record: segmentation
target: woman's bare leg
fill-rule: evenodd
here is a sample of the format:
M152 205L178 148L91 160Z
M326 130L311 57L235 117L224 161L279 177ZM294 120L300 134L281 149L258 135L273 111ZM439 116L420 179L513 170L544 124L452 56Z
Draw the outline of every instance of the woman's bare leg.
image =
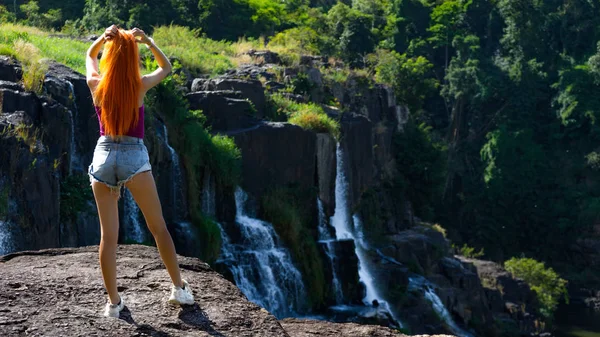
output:
M92 182L92 188L96 202L101 228L101 238L99 250L99 255L100 265L105 286L111 303L115 304L119 303L119 297L117 288L116 271L116 254L119 228L118 209L117 203L119 195L102 183L96 182Z
M182 287L183 285L177 260L176 251L170 234L167 229L153 176L150 171L137 174L125 185L130 191L136 202L139 206L143 214L147 224L157 244L160 255L171 278L172 282L175 286Z

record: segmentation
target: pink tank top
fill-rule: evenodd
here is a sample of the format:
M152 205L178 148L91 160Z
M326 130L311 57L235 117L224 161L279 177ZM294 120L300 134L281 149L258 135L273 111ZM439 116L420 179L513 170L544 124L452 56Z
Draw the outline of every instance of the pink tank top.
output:
M145 110L143 104L139 109L139 119L137 125L128 131L127 136L139 138L144 138L144 114ZM101 108L94 105L97 116L99 121L100 137L105 135L104 127L101 122Z

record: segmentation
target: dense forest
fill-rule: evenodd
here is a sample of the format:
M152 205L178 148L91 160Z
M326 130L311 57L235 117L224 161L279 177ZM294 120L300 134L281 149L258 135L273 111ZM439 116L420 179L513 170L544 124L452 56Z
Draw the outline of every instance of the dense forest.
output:
M399 174L389 185L404 192L412 202L417 216L424 220L441 224L454 242L483 250L486 258L502 262L516 256L533 257L555 267L569 279L595 282L578 252L577 241L593 233L600 209L600 142L600 100L596 98L600 85L600 4L594 1L460 0L289 0L201 0L137 1L87 0L83 1L0 1L0 21L19 21L70 35L84 36L99 32L114 22L127 29L136 26L152 33L153 27L171 24L190 28L196 36L225 41L259 41L266 47L277 46L282 53L329 56L393 88L398 99L410 109L411 121L403 135L397 137Z

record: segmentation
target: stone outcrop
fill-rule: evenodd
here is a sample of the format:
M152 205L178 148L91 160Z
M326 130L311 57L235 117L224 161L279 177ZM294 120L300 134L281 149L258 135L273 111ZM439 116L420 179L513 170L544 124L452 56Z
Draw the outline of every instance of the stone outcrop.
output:
M263 122L253 127L229 133L234 139L242 154L242 188L259 201L266 189L277 187L296 186L303 188L309 188L315 185L316 155L316 138L314 133L303 129L295 125L284 123ZM315 208L315 199L305 202Z
M319 335L324 336L362 336L401 337L405 335L383 327L333 323L322 321L287 319L280 322L264 309L248 301L237 287L212 270L207 264L195 258L179 257L179 264L184 278L190 283L196 300L196 305L182 307L167 305L166 301L170 287L170 281L156 248L134 245L119 246L117 254L119 290L123 297L126 307L119 318L106 318L101 315L106 299L98 263L96 246L71 249L55 249L21 252L0 257L0 266L2 273L0 280L0 336L77 336L81 335L124 336L248 336L299 337Z
M306 320L287 318L280 322L289 335L295 337L308 337L317 336L330 337L353 336L386 337L400 337L405 335L394 330L387 328L375 326L368 326L351 323L343 323L345 324L311 320ZM453 337L449 335L432 335L429 337ZM429 335L415 335L412 337L426 337Z
M214 132L224 132L249 127L257 123L250 101L242 98L241 92L229 90L221 90L219 91L199 91L190 93L186 96L192 110L201 110L206 117L209 124Z

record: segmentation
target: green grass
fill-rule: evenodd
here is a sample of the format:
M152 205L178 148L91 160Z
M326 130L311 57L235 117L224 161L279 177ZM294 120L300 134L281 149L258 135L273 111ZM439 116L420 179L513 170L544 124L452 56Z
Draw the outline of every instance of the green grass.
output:
M299 103L287 98L281 94L276 93L269 96L269 107L268 117L276 121L282 121L287 117L288 122L299 126L305 129L312 130L316 132L329 133L337 139L339 139L340 133L340 127L339 123L330 117L324 112L322 107L314 103Z
M0 26L0 54L21 57L26 57L26 55L20 55L14 48L14 43L20 40L30 43L38 49L41 58L49 58L61 63L85 75L85 54L91 43L65 38L49 37L48 33L33 27L5 23Z
M286 246L290 248L292 257L295 263L299 268L303 276L305 285L307 286L310 307L317 307L324 304L327 295L326 290L327 286L323 270L323 262L313 235L311 234L310 227L311 223L310 214L300 206L300 202L298 197L302 192L296 188L276 188L267 193L262 199L262 207L265 219L273 224L276 231L284 242Z
M158 27L154 30L153 37L160 48L169 56L174 56L178 58L183 66L193 72L198 73L215 75L221 74L230 69L235 68L231 58L236 55L235 48L233 48L231 43L223 41L216 41L199 36L199 32L185 27L171 25L167 26ZM146 50L145 53L150 53Z

